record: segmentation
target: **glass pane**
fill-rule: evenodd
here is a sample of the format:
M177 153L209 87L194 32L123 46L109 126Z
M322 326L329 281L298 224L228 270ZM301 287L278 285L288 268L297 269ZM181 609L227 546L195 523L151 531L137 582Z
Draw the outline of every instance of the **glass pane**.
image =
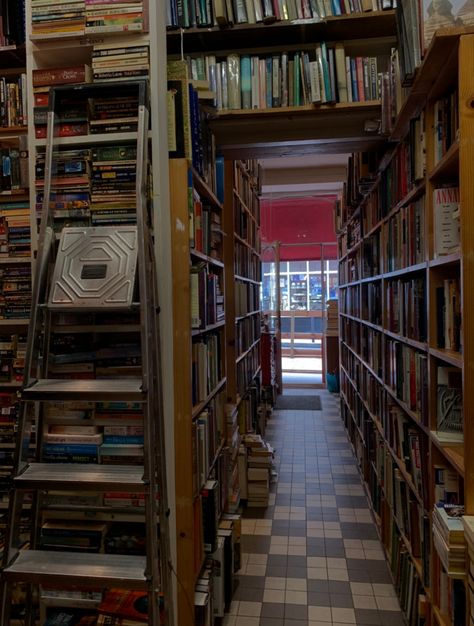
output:
M287 311L290 310L289 303L288 284L288 280L286 276L280 276L280 288L281 310Z
M289 263L289 268L290 272L302 272L306 273L307 269L306 268L306 261L292 261L290 262Z
M307 274L292 274L290 277L290 310L307 310Z
M318 273L321 269L321 261L309 261L309 271L318 271Z
M288 267L288 263L286 261L284 262L280 262L280 272L282 273L287 271Z
M322 310L322 287L321 274L317 275L310 275L310 310Z
M334 260L330 260L332 261L328 261L330 271L337 271L338 269L338 261Z
M337 274L331 274L328 276L329 298L338 298L338 278Z

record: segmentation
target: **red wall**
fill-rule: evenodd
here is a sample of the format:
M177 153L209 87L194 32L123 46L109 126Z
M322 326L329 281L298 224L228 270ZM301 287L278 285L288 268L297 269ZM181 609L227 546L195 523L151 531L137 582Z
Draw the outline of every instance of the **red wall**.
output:
M281 260L308 260L320 258L320 246L304 245L308 243L331 242L336 243L336 235L334 229L334 218L333 214L336 200L336 196L319 196L315 197L286 198L261 201L261 231L262 243L279 241L281 243L280 254ZM336 245L325 248L325 258L337 258ZM282 244L304 244L296 246L286 246Z

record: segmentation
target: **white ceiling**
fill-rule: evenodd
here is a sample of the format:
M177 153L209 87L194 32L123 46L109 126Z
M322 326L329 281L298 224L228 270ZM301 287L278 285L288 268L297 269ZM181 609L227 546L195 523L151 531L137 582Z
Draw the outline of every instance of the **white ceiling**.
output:
M328 154L326 155L309 155L305 157L289 157L273 159L264 159L260 160L262 167L262 197L269 198L303 196L312 196L334 194L341 194L342 186L346 178L346 168L349 154Z

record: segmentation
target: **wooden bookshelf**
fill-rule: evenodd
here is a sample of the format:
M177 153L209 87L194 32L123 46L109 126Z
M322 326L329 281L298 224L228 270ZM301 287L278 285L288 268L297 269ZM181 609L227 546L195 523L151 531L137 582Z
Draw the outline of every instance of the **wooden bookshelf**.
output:
M186 29L183 33L184 53L197 51L202 52L218 50L237 50L247 48L273 47L280 49L284 46L308 43L324 40L350 40L355 39L395 37L396 32L395 11L388 10L353 14L335 17L328 17L321 21L304 20L299 23L293 23L282 21L271 24L236 24L229 28L194 28ZM179 54L181 50L181 32L170 30L167 35L168 47L168 54Z
M449 476L468 515L474 512L474 463L472 456L474 433L469 417L474 407L471 364L474 357L470 311L474 305L474 232L470 211L474 198L473 186L474 134L472 59L474 54L474 30L470 28L440 31L434 38L396 121L391 138L399 142L373 174L373 186L347 214L351 215L339 230L341 283L340 287L341 351L341 411L358 459L383 542L392 564L411 562L409 578L400 578L400 570L393 569L396 585L409 585L428 599L428 623L452 625L452 618L440 609L441 562L432 539L432 508L443 492L443 477ZM444 434L439 423L439 377L445 370L462 377L463 442L456 434ZM458 186L460 198L460 248L440 248L434 195L436 189ZM424 117L424 136L426 140L426 163L421 176L412 170L398 170L394 191L382 186L398 152L409 149L413 164L418 157L409 145L420 114ZM435 111L439 100L452 102L456 89L459 109L459 131L440 156L434 135ZM373 310L365 301L368 293L381 301L382 323L375 324L363 313L364 309ZM409 621L416 618L416 604L402 606ZM453 309L462 297L462 331ZM348 248L348 234L356 231L360 223L360 238ZM419 449L420 458L430 460L419 465L411 455L414 449ZM399 199L396 188L404 185L405 175L408 188ZM410 322L408 309L400 310L401 305L418 312ZM423 530L421 537L412 532L417 522ZM393 544L405 546L402 551L392 555ZM418 503L416 516L410 508L412 501ZM407 235L402 246L397 236ZM394 497L394 490L406 495ZM392 459L388 467L386 463L387 454Z
M197 264L204 266L209 273L219 272L219 286L224 294L224 266L222 256L210 256L209 250L200 250L189 246L197 242L193 226L200 227L202 221L190 218L198 200L207 204L221 216L222 206L211 187L193 170L186 159L170 159L170 174L171 212L173 223L177 225L172 236L173 311L174 327L174 359L173 364L175 379L181 381L174 389L175 403L174 419L175 425L176 524L177 528L177 574L181 583L178 588L178 624L194 625L194 605L188 600L194 598L196 582L203 564L202 538L200 529L206 522L196 525L196 515L201 516L201 490L204 485L196 474L198 468L196 430L200 416L211 407L212 403L220 402L214 416L218 440L206 471L208 479L218 469L219 461L226 453L224 404L226 392L225 329L226 321L222 319L212 323L205 323L199 328L194 328L192 322L193 309L192 302L191 269ZM218 379L213 387L208 389L204 396L195 399L192 384L200 365L193 360L193 348L194 342L206 341L208 336L219 337L220 347L220 370ZM225 503L220 502L220 510L224 511ZM200 561L196 564L196 554L201 555ZM226 480L226 476L218 476L219 480ZM222 255L223 241L218 254Z

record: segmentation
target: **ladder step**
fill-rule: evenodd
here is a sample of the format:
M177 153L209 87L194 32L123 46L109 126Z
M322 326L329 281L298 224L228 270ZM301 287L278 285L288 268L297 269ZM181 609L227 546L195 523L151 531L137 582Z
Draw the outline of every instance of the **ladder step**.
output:
M22 391L22 399L33 401L45 401L49 400L60 401L76 400L93 401L126 401L145 402L146 398L142 388L142 378L129 378L125 379L102 379L88 380L66 379L40 379Z
M36 584L69 585L108 586L123 587L129 589L146 589L146 580L145 575L146 557L138 556L95 553L78 553L62 551L30 550L21 550L13 563L6 567L3 572L5 579L10 582L22 582Z
M145 492L145 486L143 479L143 467L137 466L103 465L70 463L30 463L23 472L14 478L15 488L24 489L55 489L88 490L95 491L99 490Z

